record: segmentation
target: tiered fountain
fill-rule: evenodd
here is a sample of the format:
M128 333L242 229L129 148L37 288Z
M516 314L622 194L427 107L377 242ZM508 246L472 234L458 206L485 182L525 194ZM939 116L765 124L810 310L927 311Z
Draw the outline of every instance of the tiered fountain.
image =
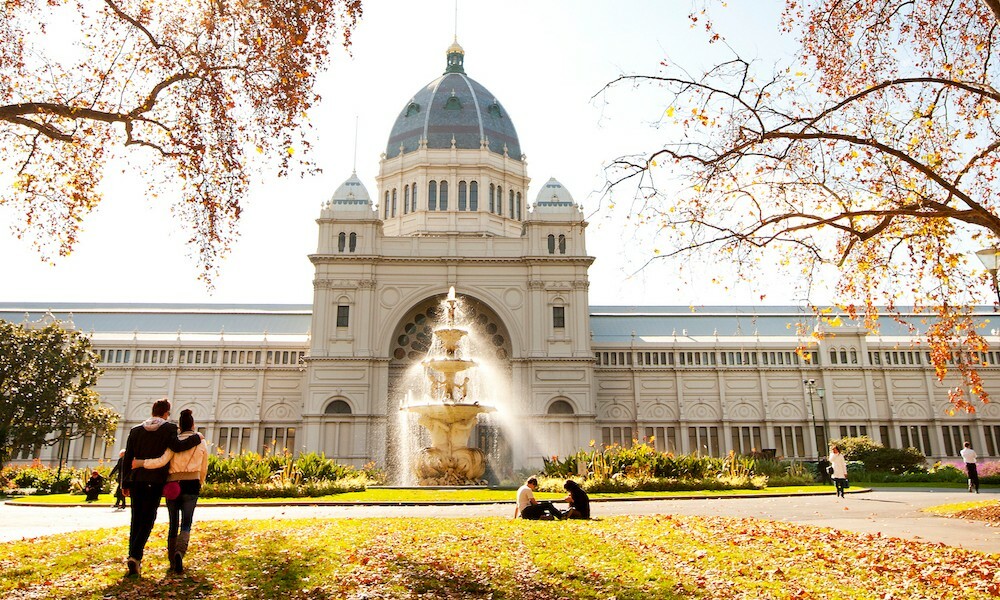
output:
M476 361L463 357L462 342L470 331L459 325L456 314L458 301L453 286L442 306L444 314L443 324L433 331L433 338L427 358L422 361L430 388L420 403L404 405L401 409L419 415L418 424L429 432L432 446L421 449L415 461L414 470L420 486L447 486L480 485L485 483L482 479L486 466L486 458L483 450L468 447L469 436L477 423L478 415L494 412L493 408L468 399L470 378L464 374L476 366Z

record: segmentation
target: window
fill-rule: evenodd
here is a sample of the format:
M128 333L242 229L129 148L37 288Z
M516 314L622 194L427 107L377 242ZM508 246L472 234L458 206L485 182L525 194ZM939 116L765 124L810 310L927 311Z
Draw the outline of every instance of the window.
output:
M384 211L384 217L382 218L389 219L389 191L387 190L384 195L384 201L383 205Z
M224 453L237 455L249 449L251 427L221 427L218 433L218 442L217 449Z
M732 449L738 454L748 455L761 450L763 446L762 440L761 427L757 426L735 426L731 428L732 440Z
M469 189L469 211L478 211L478 183L475 181L471 181Z
M700 427L689 427L689 443L691 452L698 455L721 457L719 443L718 427L712 427L702 426Z
M602 446L609 447L613 445L626 446L631 446L632 438L632 427L602 427Z
M950 457L958 455L963 448L966 441L971 442L971 430L970 426L946 425L942 427L945 455Z
M522 216L521 203L521 193L517 191L516 198L516 216L517 220L521 220Z
M391 217L395 217L397 213L397 191L394 187L392 191L391 208Z
M496 204L494 195L495 193L495 185L491 183L489 187L489 213L496 213Z
M410 190L409 186L404 186L403 211L404 215L408 213L410 209Z
M840 437L851 437L868 436L867 427L864 425L840 425Z
M439 210L444 211L448 210L448 182L441 180L439 186Z
M326 408L323 414L334 415L349 415L353 413L349 404L343 400L333 400Z
M338 234L338 252L344 252L346 247L346 235L345 231Z
M509 218L514 218L516 213L515 210L515 193L513 190L509 190L509 212L508 214Z
M792 457L804 457L805 455L803 431L801 426L776 426L774 429L776 455L779 457L791 458Z
M558 245L560 254L566 254L566 239L565 235L558 235Z
M912 447L922 452L926 456L932 455L928 426L908 425L900 426L901 441L903 448Z
M349 327L349 305L338 305L337 308L336 327Z
M411 186L412 190L411 203L411 211L415 212L417 209L417 188L416 183L412 183Z
M573 408L569 403L564 400L556 400L548 407L547 414L552 415L570 415L574 414Z
M503 192L502 187L498 186L497 188L496 209L496 214L502 216L503 216L502 205L503 207Z
M547 236L547 240L548 254L555 254L555 237L552 233Z
M559 306L555 306L553 309L553 328L565 328L565 307Z
M292 427L264 427L262 431L261 442L261 454L267 455L268 453L276 455L288 452L293 453L295 449L295 444L296 428Z
M990 456L1000 456L1000 425L988 425L984 427L984 436L986 444L986 453Z
M355 252L357 245L357 234L353 231L350 235L349 250L351 253Z
M428 183L428 211L437 211L437 183L433 180Z
M110 460L112 451L112 443L105 439L103 430L95 433L86 433L80 440L80 449L79 458L87 460Z
M660 452L667 452L673 453L677 452L675 427L645 427L645 442Z
M884 447L888 448L892 447L891 441L889 437L889 426L879 426L880 440Z
M467 183L464 181L460 181L458 185L458 211L466 211L468 207L467 204Z

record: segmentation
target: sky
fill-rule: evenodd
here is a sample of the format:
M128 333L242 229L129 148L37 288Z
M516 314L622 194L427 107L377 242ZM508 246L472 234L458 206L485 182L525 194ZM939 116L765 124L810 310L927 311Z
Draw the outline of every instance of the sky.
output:
M313 143L311 158L322 174L281 179L271 176L255 187L241 219L241 233L211 290L200 280L183 225L171 218L169 198L146 199L133 173L108 172L104 201L87 219L74 254L48 264L27 243L10 235L0 236L0 302L311 303L313 268L307 257L316 250L319 208L354 168L374 199L379 159L397 114L417 91L444 72L446 50L457 28L453 0L373 1L364 3L364 16L354 34L350 55L336 47L330 68L319 80L320 101L310 113ZM622 74L656 74L663 59L698 72L727 50L720 44L709 45L702 30L690 26L688 0L642 0L625 3L590 0L510 1L491 4L466 0L458 2L457 38L465 50L465 72L492 92L505 107L517 130L531 180L527 197L532 201L550 176L560 181L583 207L588 220L587 249L596 260L590 271L591 305L708 305L757 304L802 304L790 281L775 280L755 285L712 285L690 273L727 273L725 262L680 270L681 260L661 261L640 270L655 245L652 231L635 229L628 221L629 194L610 200L604 196L605 166L618 156L657 149L671 134L654 126L667 104L656 88L620 87L601 95L602 86ZM716 23L731 47L765 65L790 59L795 40L778 36L779 2L730 4L715 14ZM0 206L0 228L13 222L9 209Z

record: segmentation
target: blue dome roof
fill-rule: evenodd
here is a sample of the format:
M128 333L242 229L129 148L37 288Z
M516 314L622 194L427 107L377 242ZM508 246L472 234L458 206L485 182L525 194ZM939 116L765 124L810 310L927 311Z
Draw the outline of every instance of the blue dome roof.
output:
M479 149L485 139L490 151L503 155L505 149L510 157L520 161L522 154L514 125L506 111L491 92L464 73L464 51L455 43L448 50L447 71L415 94L403 108L393 125L385 152L388 159L402 154L419 149L422 139L430 149L450 149L453 141L458 149Z

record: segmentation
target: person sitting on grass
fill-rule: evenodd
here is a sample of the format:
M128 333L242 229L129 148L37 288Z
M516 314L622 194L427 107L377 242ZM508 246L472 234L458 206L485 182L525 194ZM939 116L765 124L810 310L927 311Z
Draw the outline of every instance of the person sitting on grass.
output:
M566 519L581 519L586 520L590 518L590 500L588 495L576 481L569 479L564 484L564 489L570 494L563 500L569 504L569 508L561 515Z
M530 477L523 486L520 487L517 492L517 500L514 517L516 518L520 513L521 518L529 520L550 520L562 518L562 514L550 501L539 502L535 499L533 491L537 489L538 483L536 477Z
M86 502L93 502L97 500L102 490L104 480L98 471L94 470L84 489L86 496Z

